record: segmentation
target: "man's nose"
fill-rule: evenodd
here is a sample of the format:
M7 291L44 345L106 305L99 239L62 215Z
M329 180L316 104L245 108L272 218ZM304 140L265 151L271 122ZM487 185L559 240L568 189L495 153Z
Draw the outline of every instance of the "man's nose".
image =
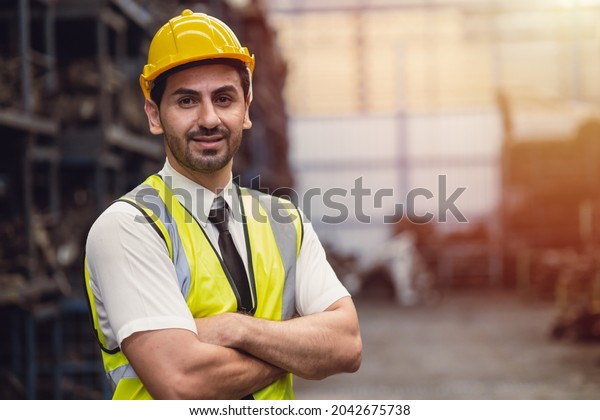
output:
M198 125L207 129L212 129L216 127L220 124L220 119L215 109L214 104L209 102L198 107L198 118L197 116Z

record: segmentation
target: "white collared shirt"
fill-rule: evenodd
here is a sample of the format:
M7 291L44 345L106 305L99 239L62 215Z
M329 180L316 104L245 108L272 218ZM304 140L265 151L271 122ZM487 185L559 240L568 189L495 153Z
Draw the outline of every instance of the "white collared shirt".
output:
M110 349L121 345L122 340L136 332L172 328L182 328L197 332L194 321L179 288L175 271L164 242L148 224L134 222L134 218L139 217L139 210L125 202L116 202L100 215L90 230L86 245L86 255L100 326ZM325 252L311 224L305 220L303 242L297 261L296 280L296 309L301 316L323 311L337 300L349 294L337 277L326 258ZM178 199L198 221L218 252L218 231L207 219L215 194L175 171L167 161L159 173ZM222 193L233 214L229 219L229 230L248 271L247 253L243 227L239 215L239 203L235 199L234 186L231 179Z
M159 174L183 206L187 208L196 219L207 234L216 251L220 254L220 250L218 244L218 232L217 228L208 222L207 218L213 202L217 195L213 192L203 187L186 177L180 174L167 161ZM231 213L228 221L228 226L235 245L244 263L248 276L248 259L245 239L243 225L240 221L240 209L232 178L230 177L229 182L219 194L223 197L229 208ZM194 191L194 195L189 193Z

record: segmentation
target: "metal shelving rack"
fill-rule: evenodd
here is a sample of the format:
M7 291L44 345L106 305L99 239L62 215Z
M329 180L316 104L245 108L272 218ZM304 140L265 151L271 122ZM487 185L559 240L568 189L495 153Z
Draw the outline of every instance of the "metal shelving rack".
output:
M0 138L7 154L0 158L0 176L6 185L0 191L0 199L12 204L2 209L4 222L22 226L13 245L5 243L0 251L0 259L14 251L18 261L9 267L0 265L0 312L8 321L0 330L0 385L0 397L34 399L38 398L77 399L100 398L109 396L99 354L90 334L72 337L80 328L89 333L87 307L81 291L81 269L79 260L72 271L80 274L69 278L69 270L61 265L58 255L59 247L53 232L73 223L65 198L72 194L69 171L74 167L88 179L83 183L90 201L94 203L93 215L104 209L112 199L126 191L129 176L135 177L135 168L144 165L158 165L164 158L162 144L132 131L124 123L120 106L127 77L121 71L140 58L134 45L147 39L153 20L149 13L132 0L96 0L83 2L70 0L14 0L0 5L0 19L7 29L2 35L6 42L0 51L9 60L19 60L18 93L10 104L0 104ZM69 40L87 44L89 52L85 58L96 63L99 80L96 93L98 115L82 124L68 124L59 117L57 97L69 94L62 91L60 69L70 46L65 44L65 27L80 28L89 23L95 26L79 39ZM93 385L79 386L81 381L89 381L91 376ZM103 83L110 78L115 84Z
M160 169L165 159L162 141L147 137L147 124L137 80L151 38L162 22L189 6L188 2L166 2L159 0L7 0L0 2L0 139L4 153L0 155L0 315L8 321L0 324L0 398L40 398L87 399L108 397L98 349L90 330L82 279L83 250L87 231L97 216L112 201L143 180L147 174ZM264 26L260 2L251 2L243 7L216 0L204 0L194 4L195 10L210 12L259 35L254 42L264 50L267 58L275 43L260 41L271 34ZM257 163L262 169L266 162L276 166L275 182L290 178L281 153L284 147L268 148L263 138L246 147L245 165L240 171L253 173ZM271 94L255 97L254 108L264 110L251 117L258 128L269 118L278 128L285 127L281 106L275 113ZM272 139L274 130L265 130L259 136ZM288 139L282 134L279 138L282 144ZM268 64L263 64L263 71L271 70Z

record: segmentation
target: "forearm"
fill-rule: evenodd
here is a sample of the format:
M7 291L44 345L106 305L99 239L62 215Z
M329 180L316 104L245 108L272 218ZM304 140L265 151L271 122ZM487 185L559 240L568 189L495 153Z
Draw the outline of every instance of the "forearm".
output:
M257 319L247 319L241 324L248 329L238 347L262 360L268 361L305 379L321 379L339 372L352 372L357 370L360 350L356 334L351 330L340 331L334 327L340 324L337 313L329 312L297 318L283 322L279 322Z
M208 386L200 393L195 393L194 398L223 399L240 399L259 390L271 384L288 372L257 358L234 349L216 346L216 356L200 363L190 368L188 375L197 379L202 375L201 383Z
M139 333L124 341L122 348L140 378L152 396L157 399L239 399L263 388L283 376L285 372L279 368L256 358L233 349L200 342L195 334L182 330L164 330Z
M339 372L352 372L357 370L360 364L362 348L356 313L349 297L347 300L324 312L281 322L260 319L238 314L226 314L215 320L219 326L209 324L212 319L196 320L200 339L245 351L260 359L307 379L320 379Z

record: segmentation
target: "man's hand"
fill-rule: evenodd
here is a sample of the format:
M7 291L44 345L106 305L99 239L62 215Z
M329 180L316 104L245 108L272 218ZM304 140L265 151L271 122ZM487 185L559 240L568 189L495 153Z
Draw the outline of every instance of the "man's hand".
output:
M199 318L195 319L196 326L198 331L198 337L201 342L215 345L237 349L240 345L242 337L241 321L241 317L249 317L238 313L224 313L206 318Z

